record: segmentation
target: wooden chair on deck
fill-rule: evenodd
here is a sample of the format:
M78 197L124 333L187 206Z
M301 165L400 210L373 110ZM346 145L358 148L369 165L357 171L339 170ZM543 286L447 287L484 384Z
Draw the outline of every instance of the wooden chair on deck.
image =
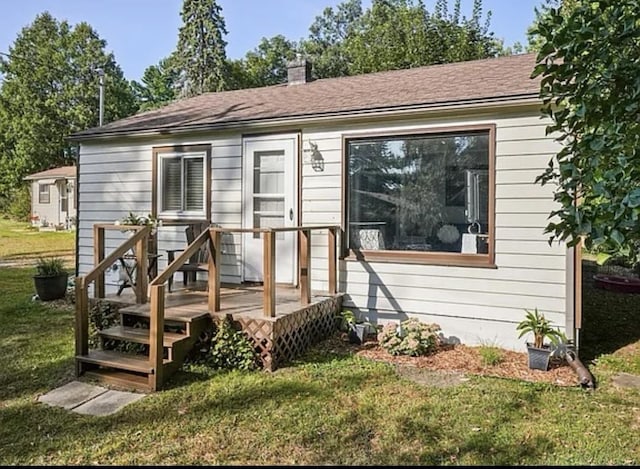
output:
M200 247L200 248L188 261L176 270L183 273L183 283L186 288L189 279L195 283L198 272L208 272L208 257L207 242ZM210 228L209 222L201 222L199 223L191 224L186 227L185 233L188 246L205 230ZM181 252L185 249L177 249L175 250L167 250L168 256L168 264L172 263L176 256L176 252ZM168 278L168 290L171 292L173 276Z

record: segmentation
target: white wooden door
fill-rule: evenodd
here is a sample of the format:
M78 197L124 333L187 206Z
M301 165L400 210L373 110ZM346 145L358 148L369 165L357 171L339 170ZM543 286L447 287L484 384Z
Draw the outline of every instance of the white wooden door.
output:
M297 153L298 143L296 135L272 135L274 136L253 137L244 139L243 228L268 228L291 227L297 225ZM297 232L281 232L276 234L276 282L280 283L293 284L297 282L296 270L297 266ZM243 238L243 280L259 282L263 280L263 240L260 233L244 233Z

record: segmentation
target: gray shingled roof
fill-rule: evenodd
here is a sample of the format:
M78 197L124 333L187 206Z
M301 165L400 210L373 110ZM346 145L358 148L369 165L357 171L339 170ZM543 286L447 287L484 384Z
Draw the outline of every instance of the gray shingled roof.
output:
M469 102L474 103L488 101L534 98L538 96L539 80L530 79L535 63L535 53L503 57L344 77L318 80L296 85L285 84L266 87L204 94L196 97L176 101L159 109L142 113L98 127L75 133L71 139L83 140L94 136L131 134L141 132L213 128L250 122L321 116L342 115L377 110L407 109Z
M76 178L76 166L65 166L61 167L54 168L40 172L34 173L24 177L24 180L49 179Z

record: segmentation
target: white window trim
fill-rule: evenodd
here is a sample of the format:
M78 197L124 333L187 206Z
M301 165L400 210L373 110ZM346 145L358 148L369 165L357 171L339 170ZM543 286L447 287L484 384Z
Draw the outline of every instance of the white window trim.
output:
M158 153L158 162L157 193L157 212L159 218L178 219L206 219L207 192L207 152L202 151L196 152L174 152ZM202 210L197 211L177 210L162 210L163 198L163 172L164 168L163 159L175 159L177 158L181 159L181 164L182 184L184 184L184 160L192 158L202 158L203 170L203 192L202 196L203 204ZM181 187L181 192L183 199L183 205L185 196L184 187Z
M46 205L51 203L51 184L47 184L39 183L38 186L38 204ZM42 196L46 194L47 200L46 202L42 201ZM46 187L46 191L41 190Z

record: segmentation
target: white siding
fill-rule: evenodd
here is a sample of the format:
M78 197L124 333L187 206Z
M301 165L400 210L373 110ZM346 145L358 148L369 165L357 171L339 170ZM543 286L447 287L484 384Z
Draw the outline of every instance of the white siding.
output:
M152 147L179 144L211 144L211 185L212 197L211 212L212 222L229 227L239 227L241 222L240 212L241 202L241 136L209 138L147 141L138 144L126 143L90 143L81 145L79 200L80 204L79 225L79 274L87 273L93 266L93 233L92 228L95 223L111 223L122 218L130 212L147 216L152 210ZM223 262L222 281L238 283L240 279L240 236L225 235L223 239ZM158 233L158 253L162 255L158 263L160 270L168 264L166 250L184 248L186 241L184 226L161 226ZM107 252L115 248L125 239L119 232L108 231L106 245ZM107 291L113 291L113 286Z
M560 327L570 323L571 305L568 301L566 248L561 245L548 246L544 228L554 207L552 186L541 186L534 182L559 148L552 138L544 136L546 123L532 112L506 115L476 114L482 117L398 120L386 123L302 127L302 160L301 202L302 224L342 224L342 136L360 133L380 133L456 125L496 124L495 268L472 268L414 264L348 261L339 261L339 288L347 293L344 306L358 309L371 320L383 322L413 317L440 324L444 334L469 344L492 343L509 348L524 349L524 340L517 338L515 326L524 316L524 309L537 307ZM138 144L124 143L84 144L81 149L80 170L80 273L86 273L92 266L92 224L98 222L112 222L132 211L143 215L151 211L151 167L152 147L171 144L212 144L212 221L226 227L240 227L242 223L242 136L238 133L234 135L149 140ZM241 235L231 233L224 238L223 281L239 282L242 274ZM312 289L325 290L327 285L327 236L315 232L312 236ZM165 227L159 231L160 250L184 247L183 227ZM314 170L310 160L310 143L316 144L324 160L323 171ZM112 235L106 246L112 249L119 243ZM167 263L164 255L159 264L161 268Z
M509 348L524 349L524 340L517 338L515 326L524 316L524 309L538 307L556 324L564 328L568 314L566 279L566 248L562 245L549 246L544 230L550 212L555 208L552 187L535 184L535 178L542 172L559 148L552 138L545 136L546 123L533 114L526 115L496 116L449 120L415 120L387 124L324 128L303 129L303 148L308 150L310 142L316 144L324 159L325 172L315 172L307 158L303 159L302 206L304 224L340 223L342 206L342 139L344 135L356 135L361 132L377 133L455 125L496 124L496 138L495 269L454 267L395 263L340 261L339 286L346 293L345 306L360 310L368 319L383 322L411 317L440 324L444 334L470 344L493 343ZM312 242L312 288L325 290L327 274L327 252L325 236L314 235Z

